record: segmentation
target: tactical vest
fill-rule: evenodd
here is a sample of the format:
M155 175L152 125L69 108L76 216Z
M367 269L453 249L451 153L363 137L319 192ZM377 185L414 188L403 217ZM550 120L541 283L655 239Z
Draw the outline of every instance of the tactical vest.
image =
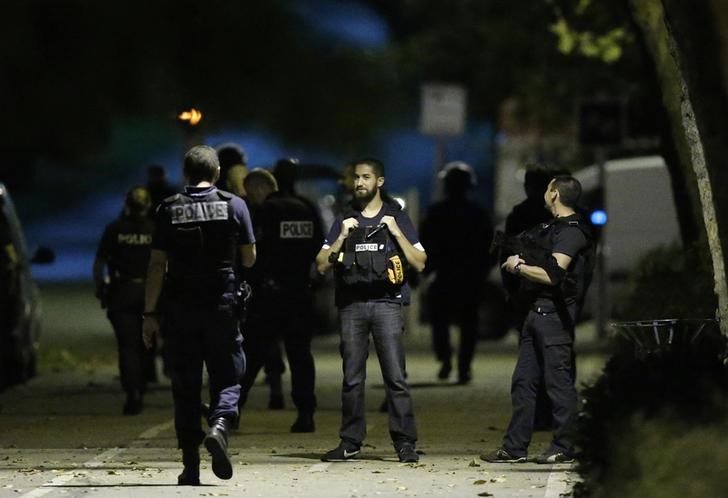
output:
M108 249L110 275L113 281L123 281L138 280L143 281L146 275L148 264L154 226L152 221L146 218L138 218L127 216L123 216L110 227L113 239Z
M168 275L172 282L179 283L210 280L215 281L220 274L230 274L233 270L235 259L237 226L235 222L231 204L232 194L215 189L205 196L194 196L179 194L165 200L165 206L171 225L171 238L168 250Z
M352 230L346 240L336 266L337 277L344 284L348 286L365 288L369 291L385 290L395 290L402 286L406 279L406 259L386 228L377 230L377 226L361 226ZM376 231L373 236L369 234Z
M573 257L572 262L558 289L554 289L524 279L522 288L526 291L527 295L544 295L556 298L560 296L570 302L582 303L592 278L595 262L595 247L590 229L587 223L580 219L563 220L558 218L548 223L542 223L523 233L551 253L553 245L553 238L557 230L561 229L566 226L574 227L580 230L588 243L578 254Z

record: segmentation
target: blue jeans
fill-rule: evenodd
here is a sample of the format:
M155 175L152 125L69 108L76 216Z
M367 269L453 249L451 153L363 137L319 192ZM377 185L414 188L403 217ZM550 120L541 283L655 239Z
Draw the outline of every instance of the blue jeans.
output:
M370 333L374 342L384 383L389 416L389 429L390 435L395 444L402 441L416 442L417 435L412 402L405 376L405 358L402 340L404 328L403 324L402 305L398 303L368 301L349 304L340 309L341 340L340 350L343 361L342 408L342 422L340 432L341 439L359 447L366 436L365 403L365 383Z

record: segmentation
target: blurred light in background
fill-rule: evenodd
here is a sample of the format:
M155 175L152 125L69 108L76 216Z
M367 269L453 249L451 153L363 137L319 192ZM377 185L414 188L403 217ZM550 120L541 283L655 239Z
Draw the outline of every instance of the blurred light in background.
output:
M386 24L379 15L364 5L354 1L346 0L309 0L305 2L294 2L293 5L296 12L317 31L344 44L367 49L380 49L385 47L389 41L390 36Z
M593 225L600 226L604 225L608 222L608 217L606 211L602 210L594 210L591 214L590 218Z

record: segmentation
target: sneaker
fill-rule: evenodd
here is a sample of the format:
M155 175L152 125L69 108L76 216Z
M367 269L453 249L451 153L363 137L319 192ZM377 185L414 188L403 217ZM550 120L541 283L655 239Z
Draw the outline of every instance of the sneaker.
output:
M506 450L502 447L488 453L480 455L480 459L488 462L495 463L525 463L527 459L526 460L526 456L516 456L512 455Z
M327 462L348 461L354 459L360 452L360 447L349 444L342 441L336 448L325 453L321 458L322 461Z
M415 463L419 461L419 456L416 451L414 443L408 442L402 442L396 447L398 456L400 462L405 463Z
M539 455L535 460L536 463L541 464L555 464L572 463L576 460L572 456L562 452L556 452L558 453L545 454Z

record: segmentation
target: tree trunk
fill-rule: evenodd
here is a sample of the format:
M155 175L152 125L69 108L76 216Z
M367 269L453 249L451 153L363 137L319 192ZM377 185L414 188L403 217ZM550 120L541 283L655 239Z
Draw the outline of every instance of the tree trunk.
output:
M691 170L689 192L698 199L705 227L712 260L716 294L718 298L717 316L723 333L728 335L728 288L726 280L724 247L728 241L728 192L721 192L721 186L728 185L728 169L722 164L728 157L728 133L724 122L728 112L728 104L723 77L719 39L719 23L711 8L724 9L717 0L712 7L709 0L695 0L689 3L682 0L629 0L634 17L643 32L647 46L652 55L675 140L680 162L686 170Z

